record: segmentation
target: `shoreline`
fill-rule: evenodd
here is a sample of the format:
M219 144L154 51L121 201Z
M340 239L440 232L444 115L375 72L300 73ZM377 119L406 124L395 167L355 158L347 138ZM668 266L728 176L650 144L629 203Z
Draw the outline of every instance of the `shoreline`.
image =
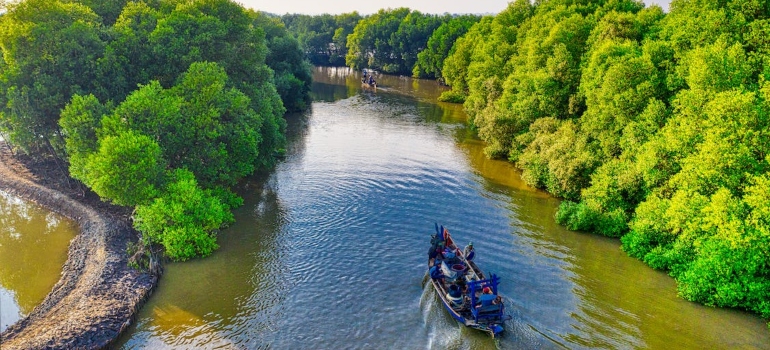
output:
M0 349L67 348L104 348L115 342L120 335L133 323L135 315L156 286L159 276L145 272L140 272L128 266L127 243L137 241L138 235L130 224L130 213L126 209L101 202L97 196L82 188L60 170L55 163L34 162L23 156L14 156L4 142L0 141L0 189L15 196L33 202L69 218L79 225L79 233L69 244L67 260L62 268L60 279L41 303L30 314L16 322L0 334Z

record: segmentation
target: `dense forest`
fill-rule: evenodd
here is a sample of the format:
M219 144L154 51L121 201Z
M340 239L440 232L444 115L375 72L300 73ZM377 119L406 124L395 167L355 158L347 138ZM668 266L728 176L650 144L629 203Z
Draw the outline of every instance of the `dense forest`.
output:
M770 81L770 2L759 0L673 0L669 13L634 0L517 0L496 16L434 16L404 9L389 9L361 18L344 41L336 39L314 44L314 53L334 42L336 64L344 53L347 66L440 79L453 88L442 95L442 100L464 103L472 127L485 142L488 156L513 161L529 184L565 199L555 219L570 228L621 238L623 250L657 269L665 270L677 280L681 297L715 306L744 308L770 319ZM326 32L349 32L349 22L343 27L330 21ZM296 25L302 33L310 32L310 25Z
M163 245L166 255L177 261L210 254L216 247L216 232L234 220L230 210L243 201L229 190L240 179L259 169L270 168L283 151L285 126L284 113L309 107L310 69L300 45L278 18L249 10L229 0L186 0L108 1L27 0L5 4L0 19L0 91L0 134L11 146L34 157L52 159L106 201L134 208L134 226L141 232L145 243Z

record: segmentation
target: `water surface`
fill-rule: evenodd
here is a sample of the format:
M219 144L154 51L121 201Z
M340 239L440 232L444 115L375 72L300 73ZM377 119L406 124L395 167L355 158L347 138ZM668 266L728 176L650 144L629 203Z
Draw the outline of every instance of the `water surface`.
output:
M380 76L378 91L363 90L356 71L320 67L314 71L314 102L309 113L289 117L289 145L287 157L273 172L256 177L239 188L246 204L236 211L236 223L219 235L220 249L207 259L168 265L156 292L141 311L134 327L121 340L121 348L418 349L533 349L572 348L638 349L770 349L770 332L762 319L740 311L708 308L677 298L674 280L623 254L618 240L565 230L552 220L559 201L524 184L510 163L485 159L482 145L465 126L466 118L460 106L434 102L442 88L432 81ZM428 241L435 221L447 226L459 242L474 241L480 267L503 277L501 289L513 319L502 339L491 339L482 333L459 326L442 307L434 292L425 283Z

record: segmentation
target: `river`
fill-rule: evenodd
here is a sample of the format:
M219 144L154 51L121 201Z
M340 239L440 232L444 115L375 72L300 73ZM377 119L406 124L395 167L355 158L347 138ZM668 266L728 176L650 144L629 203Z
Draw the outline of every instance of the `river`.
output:
M289 117L289 144L286 157L273 172L256 176L238 188L246 203L235 212L237 222L219 234L220 249L209 258L167 265L158 287L128 333L121 337L118 348L417 349L497 349L603 348L614 349L770 349L770 332L764 320L742 311L709 308L677 298L675 282L663 272L656 271L621 252L619 240L566 230L553 222L558 200L525 185L510 163L485 159L482 144L469 132L461 106L434 102L441 89L435 82L382 76L377 91L363 90L357 73L343 68L315 68L312 111ZM433 290L425 285L426 253L435 221L448 227L458 243L474 242L479 266L502 277L501 290L512 318L502 339L492 339L482 333L459 326L442 307Z
M57 214L48 211L34 204L9 195L0 191L0 332L32 311L34 307L41 303L57 282L66 259L69 242L77 233L77 224Z

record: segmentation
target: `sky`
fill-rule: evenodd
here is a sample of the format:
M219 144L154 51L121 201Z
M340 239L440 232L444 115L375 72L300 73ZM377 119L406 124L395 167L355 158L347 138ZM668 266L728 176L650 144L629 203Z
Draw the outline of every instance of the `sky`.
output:
M374 13L380 9L406 7L426 13L453 13L462 14L466 13L481 14L496 14L506 8L509 0L453 0L447 1L425 0L385 0L381 1L351 0L328 0L322 1L292 0L234 0L249 8L281 15L287 13L297 13L315 15L325 13L336 14L357 11L363 15ZM655 4L659 5L666 11L671 0L642 0L648 5Z

